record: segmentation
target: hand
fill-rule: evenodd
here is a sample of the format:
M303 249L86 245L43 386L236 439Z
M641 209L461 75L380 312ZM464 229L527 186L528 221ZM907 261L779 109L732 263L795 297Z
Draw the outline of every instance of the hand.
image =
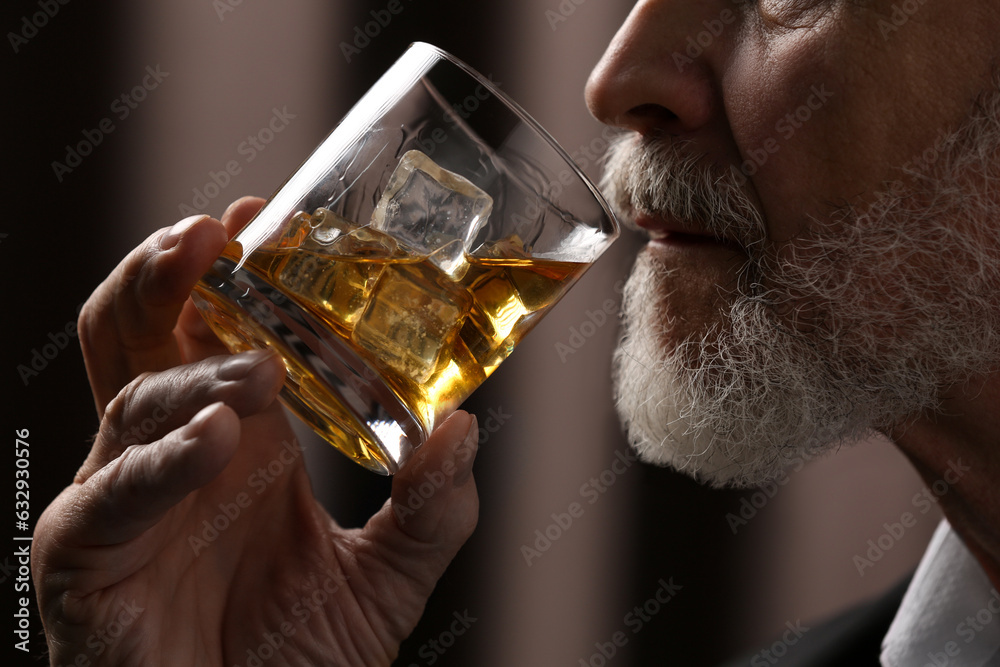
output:
M36 524L33 553L34 577L52 665L360 665L388 665L417 622L434 585L476 525L479 501L471 471L479 434L475 418L459 411L442 425L394 478L390 500L362 529L346 530L338 526L315 500L293 432L275 399L284 378L284 366L274 353L256 351L230 357L199 316L187 296L233 234L260 208L263 200L247 198L234 203L219 222L205 216L156 233L133 251L87 301L79 321L80 340L101 424L90 454L70 485L50 505ZM445 472L445 483L418 507L406 506L411 490Z

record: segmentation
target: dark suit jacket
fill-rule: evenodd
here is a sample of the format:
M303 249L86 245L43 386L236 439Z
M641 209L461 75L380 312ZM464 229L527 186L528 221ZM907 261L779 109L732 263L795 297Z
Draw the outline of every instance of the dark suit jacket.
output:
M725 667L769 667L773 664L783 667L878 667L882 641L898 609L911 577L907 577L880 598L855 607L820 625L814 625L798 639L777 662L771 662L756 653L726 664Z

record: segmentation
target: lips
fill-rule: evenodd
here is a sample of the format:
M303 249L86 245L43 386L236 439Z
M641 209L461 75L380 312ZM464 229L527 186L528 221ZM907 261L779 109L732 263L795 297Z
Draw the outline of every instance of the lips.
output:
M736 245L725 239L721 239L708 232L664 218L645 215L638 215L635 220L635 224L646 232L653 243L682 244L686 245L695 244L713 244Z

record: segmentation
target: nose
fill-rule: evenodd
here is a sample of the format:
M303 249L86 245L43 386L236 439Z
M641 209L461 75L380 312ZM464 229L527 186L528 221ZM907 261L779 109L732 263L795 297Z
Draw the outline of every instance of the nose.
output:
M708 123L715 107L713 69L721 64L726 30L736 29L722 21L730 17L735 23L735 14L726 8L723 0L641 0L637 4L590 76L586 90L586 100L591 113L605 124L650 136L691 134Z

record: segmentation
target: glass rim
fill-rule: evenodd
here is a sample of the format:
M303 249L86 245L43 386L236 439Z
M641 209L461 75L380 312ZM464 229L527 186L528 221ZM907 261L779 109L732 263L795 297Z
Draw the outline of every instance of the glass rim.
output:
M416 41L411 43L407 50L418 48L431 51L468 74L484 86L512 112L555 150L580 180L591 192L603 210L612 227L608 237L616 239L620 236L621 226L611 206L598 188L553 136L520 105L486 77L459 58L441 48L426 42Z

